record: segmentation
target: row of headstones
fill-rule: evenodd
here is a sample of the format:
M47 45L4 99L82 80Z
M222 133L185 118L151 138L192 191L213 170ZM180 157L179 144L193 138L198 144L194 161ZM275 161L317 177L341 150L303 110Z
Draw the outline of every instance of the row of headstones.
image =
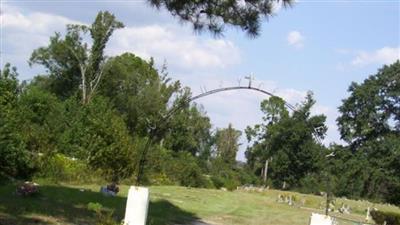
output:
M242 186L237 186L236 190L248 191L263 192L269 190L269 186L263 186L259 187L251 185L246 185Z
M301 199L299 203L296 202L297 198L293 195L278 194L277 200L275 200L279 203L287 204L291 206L297 205L298 206L305 206L306 201L305 199ZM334 200L331 200L329 204L328 212L336 212L344 214L351 214L351 208L349 205L342 202L340 207L336 210L336 205ZM366 220L370 220L371 219L370 212L370 208L369 206L366 210ZM325 202L321 202L319 208L321 209L325 209Z

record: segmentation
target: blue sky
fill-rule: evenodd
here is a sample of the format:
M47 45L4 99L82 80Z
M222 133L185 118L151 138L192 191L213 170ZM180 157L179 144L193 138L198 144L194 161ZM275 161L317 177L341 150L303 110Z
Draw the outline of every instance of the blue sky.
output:
M292 8L285 9L277 7L276 15L263 23L261 35L255 39L250 39L242 32L235 28L227 27L224 37L216 39L207 33L195 34L189 24L182 24L163 10L158 11L148 6L145 1L18 1L1 1L1 64L9 62L18 67L21 79L28 79L43 71L40 67L29 68L27 61L32 50L47 43L48 37L56 31L63 32L67 23L91 23L99 10L110 10L127 27L116 32L107 47L107 55L115 55L129 51L145 58L153 56L159 65L167 61L171 78L182 80L184 85L190 86L195 94L201 93L202 88L210 89L238 84L238 79L244 85L243 77L251 74L256 78L253 84L283 97L292 104L300 103L308 90L313 90L317 103L313 110L314 114L325 113L328 117L327 123L329 130L324 143L340 142L335 120L338 115L337 109L342 99L348 96L347 89L352 81L360 82L384 64L389 64L400 58L400 1L305 1L297 1ZM224 127L231 123L239 129L261 122L261 116L259 105L263 95L240 91L221 94L204 98L197 102L203 105L215 127ZM243 144L238 159L243 159L243 152L247 143L242 137Z

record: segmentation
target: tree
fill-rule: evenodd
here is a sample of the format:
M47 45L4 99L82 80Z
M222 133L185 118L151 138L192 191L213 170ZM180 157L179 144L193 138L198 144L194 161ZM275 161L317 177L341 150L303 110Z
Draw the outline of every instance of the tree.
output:
M324 148L317 140L323 138L327 129L324 124L326 117L322 115L311 116L310 110L315 103L310 92L301 106L290 115L284 105L284 101L278 97L272 97L262 102L261 105L262 110L266 115L263 117L264 123L256 125L252 128L250 127L246 128L246 133L249 140L254 142L252 146L247 149L246 154L249 164L258 175L264 166L265 161L272 159L269 165L269 176L276 187L281 187L284 182L293 187L298 187L301 179L319 170L321 159L324 153Z
M382 200L397 204L400 204L400 196L396 193L400 192L399 160L400 154L399 139L400 141L400 60L390 65L386 65L379 69L377 74L369 76L362 84L352 83L349 88L350 96L343 100L342 105L338 108L341 114L337 120L342 139L349 143L348 149L353 157L365 160L361 167L364 174L366 174L362 182L357 184L359 190L357 194L361 196L376 200ZM349 173L353 172L353 168L349 168ZM350 181L355 178L349 177Z
M223 129L217 129L216 133L215 134L215 148L216 156L217 158L221 158L224 162L230 165L235 165L236 159L236 155L240 145L239 140L241 133L240 131L233 128L232 124L228 124L230 125L227 128Z
M172 116L171 116L169 124L169 128L164 140L165 146L167 148L176 151L183 151L190 152L194 156L200 156L205 160L209 158L210 154L211 136L210 131L211 125L210 120L200 106L194 104L188 107L185 107Z
M31 176L34 170L34 166L32 163L32 156L26 149L26 145L22 135L20 132L20 128L24 121L20 118L21 114L19 109L18 102L20 90L17 78L18 74L15 67L11 68L10 64L6 64L4 68L0 73L0 153L0 180L5 176L6 178L13 177L20 177L25 178Z
M104 71L104 80L99 88L99 94L108 97L112 102L114 106L119 112L125 116L126 122L130 132L143 137L149 134L150 129L159 129L159 123L168 111L169 103L174 101L173 97L181 94L177 92L181 89L180 83L177 81L172 82L166 75L160 75L156 69L154 69L152 61L147 62L131 53L125 53L116 57L110 58ZM162 139L161 133L159 138Z
M40 89L35 86L28 86L23 89L23 91L20 96L19 103L19 109L24 112L21 116L24 122L20 128L21 135L23 136L27 148L32 154L37 155L39 154L46 158L51 156L58 152L58 143L60 135L65 128L65 121L62 116L64 110L62 102L53 94Z
M83 106L73 98L68 99L65 103L65 111L64 115L67 125L60 138L60 151L67 156L84 160L90 168L101 171L105 178L112 181L118 182L125 178L132 176L135 169L135 161L137 158L137 147L138 143L134 141L127 128L123 119L106 98L98 96L89 103Z
M293 0L257 0L231 1L211 0L191 1L169 0L148 0L150 4L158 9L165 7L174 16L178 17L182 21L191 23L195 31L209 30L213 35L219 35L223 33L225 24L240 28L244 31L251 37L258 36L260 31L260 21L263 17L268 18L274 15L273 8L275 4L282 4L286 7L292 5Z
M116 20L114 15L106 11L104 12L99 12L95 20L91 26L81 25L67 25L67 33L62 40L60 33L56 33L50 40L50 44L46 47L42 47L34 51L30 59L30 64L39 64L44 66L50 73L51 80L50 85L57 90L59 95L66 97L70 96L77 88L81 89L81 96L83 105L90 102L96 91L102 78L106 62L106 58L104 55L104 50L108 41L115 29L125 27L122 23ZM88 44L83 42L82 34L89 33L93 42L91 48L88 48Z
M372 75L361 84L352 83L348 90L352 94L346 99L344 99L342 105L338 108L341 114L337 120L342 139L349 143L355 148L361 145L365 141L378 138L390 134L399 135L400 131L400 61L398 61L389 66L384 66L376 75Z

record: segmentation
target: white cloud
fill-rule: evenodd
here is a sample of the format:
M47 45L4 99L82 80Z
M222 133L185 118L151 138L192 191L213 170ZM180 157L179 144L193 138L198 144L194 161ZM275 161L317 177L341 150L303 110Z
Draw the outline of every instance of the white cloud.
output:
M294 46L296 48L300 48L304 47L304 41L305 37L298 31L290 31L287 37L287 41L289 45Z
M225 68L228 66L236 64L240 61L240 56L238 48L230 41L213 39L202 39L196 36L180 27L170 26L149 25L145 26L129 27L116 31L110 42L108 54L115 55L129 51L145 58L154 57L157 61L161 62L166 59L168 64L180 68L190 68L194 69L201 68Z
M1 26L4 28L19 30L27 32L45 33L52 32L54 28L60 28L60 26L64 26L67 24L72 24L81 23L61 16L43 13L37 12L32 13L24 15L18 11L12 9L11 7L8 11L6 7L6 10L0 15L1 19Z
M1 64L9 62L17 66L20 72L22 71L21 76L22 79L27 79L29 68L27 62L33 50L48 43L50 36L54 34L55 31L65 31L65 24L82 24L81 22L73 20L60 16L46 13L34 12L23 13L20 9L3 3L0 16L1 40Z
M372 64L388 64L392 63L398 59L400 59L400 49L398 46L397 48L393 47L383 47L372 52L362 51L359 52L356 56L350 63L354 66L364 66Z
M202 69L225 68L240 62L240 55L239 50L231 41L220 39L204 38L194 35L190 29L182 27L178 25L172 26L148 25L139 25L124 28L116 31L113 35L106 49L106 54L115 55L125 52L131 52L144 58L154 57L157 63L161 63L165 60L167 60L169 68L182 69ZM73 20L62 16L47 13L35 12L25 12L18 8L4 4L1 14L2 44L1 49L3 62L10 62L20 68L24 74L29 68L26 62L34 49L48 44L49 38L55 32L65 32L65 24L83 24L82 22Z

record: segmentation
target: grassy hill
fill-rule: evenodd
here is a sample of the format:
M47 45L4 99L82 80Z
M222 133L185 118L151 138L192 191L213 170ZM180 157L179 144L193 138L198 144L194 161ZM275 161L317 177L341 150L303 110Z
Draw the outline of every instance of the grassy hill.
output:
M149 224L201 224L201 222L211 224L236 224L307 225L312 211L323 213L322 207L324 203L324 197L274 190L268 190L263 192L227 191L179 187L175 186L155 186L150 188L151 201L148 220ZM109 210L113 210L115 219L123 219L128 186L121 186L121 191L117 197L106 197L99 193L100 185L64 185L44 184L40 186L40 195L29 197L19 197L14 194L15 185L0 186L0 224L95 224L95 217L94 212L88 209L88 202L98 203ZM352 209L352 214L348 215L336 213L334 215L345 218L339 220L339 224L356 224L345 219L356 221L365 221L365 208L370 207L375 207L381 210L400 212L400 208L388 205L376 204L365 201L356 201L344 199L336 199L336 206L343 202L350 205ZM297 203L293 206L277 202L278 194L294 195Z

